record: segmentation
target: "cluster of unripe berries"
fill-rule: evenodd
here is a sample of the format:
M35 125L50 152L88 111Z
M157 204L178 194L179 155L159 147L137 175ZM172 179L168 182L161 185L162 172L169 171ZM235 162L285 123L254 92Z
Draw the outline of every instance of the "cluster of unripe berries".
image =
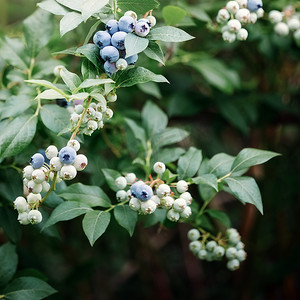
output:
M118 99L116 93L112 91L105 96L98 94L97 99L97 103L93 102L87 107L86 112L85 109L84 104L80 104L76 105L73 113L71 114L70 119L75 128L79 121L81 120L80 132L87 135L91 135L95 130L103 128L105 120L111 119L113 115L113 110L107 106L107 102L114 102ZM81 119L83 113L84 113L82 120Z
M232 271L237 270L242 262L246 259L247 255L244 249L244 244L241 240L240 235L236 229L231 228L226 231L226 239L221 239L217 242L214 240L207 240L207 233L201 235L198 229L193 229L189 230L188 235L188 239L190 240L189 247L193 254L201 260L212 261L217 261L222 260L224 256L227 260L227 268Z
M300 17L299 13L296 12L294 7L290 6L285 8L282 12L275 10L270 11L269 16L268 16L270 21L275 25L274 28L275 33L281 36L285 36L289 35L290 32L293 32L294 39L297 41L300 41Z
M13 205L18 212L18 221L23 225L40 223L42 220L42 214L38 209L43 200L41 193L47 193L50 189L50 181L60 182L62 180L71 180L75 178L77 174L77 171L82 171L87 165L87 159L85 155L76 153L80 147L78 140L70 140L67 145L59 151L56 147L52 145L47 148L45 152L45 157L41 153L37 153L32 156L30 160L30 164L23 169L23 175L24 177L23 182L27 190L25 194L27 194L26 199L21 196L16 198ZM45 162L45 158L48 159L50 163Z
M129 200L129 207L133 210L137 211L141 214L153 214L157 208L166 209L167 211L167 218L172 221L177 221L181 218L186 219L190 216L192 212L190 206L192 201L192 197L188 191L188 183L182 179L172 186L176 192L173 192L171 187L165 183L159 178L150 182L145 182L141 180L137 180L135 173L128 173L125 177L121 176L115 180L116 186L120 189L116 194L117 201L124 201ZM153 167L154 172L160 177L162 176L166 169L165 164L161 162L156 162Z
M231 43L237 40L242 41L246 40L248 36L248 32L243 26L243 25L256 23L257 19L263 17L264 13L262 6L263 5L261 0L238 0L236 1L231 1L227 2L226 7L219 10L216 20L218 23L222 25L222 37L225 42Z
M141 37L146 37L149 33L151 27L155 26L157 20L152 16L148 16L147 18L137 19L137 14L132 11L128 11L118 21L113 19L108 21L106 24L106 30L96 32L93 38L93 42L100 48L100 55L104 62L104 68L106 73L110 76L115 73L119 70L125 70L128 65L133 65L137 62L138 58L137 54L131 55L133 56L126 57L125 40L127 34L132 32Z

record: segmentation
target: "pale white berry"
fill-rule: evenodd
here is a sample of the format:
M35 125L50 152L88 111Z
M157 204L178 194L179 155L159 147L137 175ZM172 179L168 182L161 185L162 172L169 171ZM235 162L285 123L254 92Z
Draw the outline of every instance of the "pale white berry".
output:
M32 174L32 180L36 183L41 183L46 180L45 174L42 170L38 169L37 169L33 171Z
M25 178L23 179L23 183L27 188L29 180Z
M229 247L226 251L226 256L228 259L232 259L236 258L237 252L236 248L232 247Z
M153 195L150 199L151 201L155 202L157 206L161 204L161 200L160 199L157 195Z
M70 118L71 122L76 123L79 121L81 115L80 115L75 112L71 114Z
M126 11L124 15L125 16L129 16L133 18L135 20L137 20L137 14L133 11Z
M141 206L141 202L136 198L133 197L129 202L129 207L133 210L137 211L140 210Z
M209 241L206 245L206 249L209 251L213 251L217 246L217 243L214 241Z
M256 12L258 18L262 18L264 15L264 9L263 8L259 8Z
M30 165L26 166L23 170L23 175L27 180L31 180L32 173L34 170L34 168Z
M239 5L237 1L230 1L226 4L226 8L230 13L235 14L239 9Z
M240 241L241 242L238 242L235 246L236 249L239 250L244 249L245 245L244 243Z
M48 182L44 181L42 184L42 192L46 193L47 192L48 192L50 188L50 184Z
M180 216L180 214L174 210L172 209L170 209L167 214L167 218L172 221L174 221L174 222L179 220Z
M117 94L114 92L110 92L106 97L107 101L110 102L115 102L117 99Z
M94 131L95 130L99 127L98 126L97 122L93 120L89 120L87 126L88 130Z
M224 31L222 35L223 40L229 43L231 43L235 41L236 39L236 34L233 33L228 31Z
M294 31L299 29L300 27L300 20L297 18L292 18L288 20L287 23L288 26L290 30Z
M224 33L226 31L228 31L228 27L229 26L225 25L221 28L221 32Z
M249 21L250 17L250 11L248 9L244 8L243 8L239 10L238 11L235 15L235 18L239 21L243 23L247 23Z
M27 188L28 186L28 191L31 193L37 194L41 193L42 189L42 185L40 184L35 183L33 180L30 180L28 183Z
M289 28L287 24L283 22L280 22L275 25L274 29L277 34L281 36L287 36L289 33Z
M75 106L75 111L79 116L84 110L84 109L83 105L79 104Z
M30 222L28 218L28 213L26 212L21 212L23 213L19 213L18 216L17 220L18 220L20 224L25 225L29 224Z
M191 205L192 201L192 197L190 193L189 192L185 192L181 194L180 197L181 198L186 200L187 205Z
M88 163L87 157L86 156L82 154L78 154L76 157L74 162L73 165L76 169L77 171L81 171L84 170Z
M190 217L192 213L192 211L190 206L186 206L184 210L182 211L180 215L181 217L186 219Z
M195 240L189 243L189 248L192 252L196 254L196 253L200 251L202 247L202 245L200 241Z
M168 209L172 208L172 207L174 203L174 199L171 197L169 196L165 196L167 197L163 197L161 200L161 203L164 207Z
M255 24L256 23L258 18L256 13L255 12L251 12L250 15L249 23L251 24Z
M58 154L58 150L56 146L52 145L50 145L45 151L46 158L47 157L50 161L54 156L55 158Z
M283 18L283 14L279 11L277 10L273 10L269 12L269 16L268 16L270 21L273 23L277 23L281 22Z
M136 179L136 175L133 173L127 173L125 177L128 184L130 184L134 183Z
M157 206L155 202L150 199L151 200L146 201L141 203L141 208L140 208L143 213L147 214L151 214L155 211Z
M29 193L27 197L27 200L28 204L33 205L34 205L42 199L41 194L38 193L38 194Z
M128 199L128 195L126 191L124 190L120 190L116 193L116 197L117 201L122 202L120 201L124 201Z
M106 104L106 100L105 99L101 102L97 103L96 108L97 111L101 112L105 112L107 108Z
M237 35L237 39L241 41L245 41L246 40L248 36L248 31L244 28L242 28L238 31Z
M156 24L156 18L153 16L147 16L146 19L150 22L151 26L151 28L155 26Z
M247 6L247 0L237 0L238 3L240 8L246 8Z
M159 185L156 191L158 197L161 198L162 198L170 194L171 190L169 186L166 184L163 184Z
M113 111L109 108L107 108L105 112L105 118L109 120L110 119L113 117Z
M153 167L154 172L158 174L163 174L165 172L166 168L165 164L162 162L156 162Z
M125 177L121 176L117 178L116 177L115 183L118 189L122 190L123 189L127 186L127 181Z
M224 256L225 252L225 249L221 246L216 246L213 251L214 255L215 255L220 258L220 257Z
M207 255L207 251L205 249L201 249L197 254L198 258L202 260L205 259L206 259Z
M102 120L103 116L103 114L101 112L97 111L96 110L94 117L93 118L96 122L100 122Z
M300 29L296 30L298 31L295 31L293 35L295 40L298 41L300 40Z
M100 129L104 127L104 125L103 121L99 121L98 124L98 129Z
M67 144L67 146L73 148L76 152L79 151L80 147L80 145L79 141L78 141L74 139L70 140L69 140Z
M199 239L200 238L200 234L199 230L198 230L194 228L192 229L190 229L187 234L189 240L191 241L195 241Z
M95 113L95 109L91 107L88 107L87 111L86 109L86 114L91 117L93 117Z
M239 268L240 264L239 260L235 259L231 259L233 260L229 260L227 263L227 268L232 271L237 270Z
M41 222L42 220L42 215L40 211L36 210L31 210L28 214L28 219L31 224L37 224Z
M241 262L245 260L246 260L247 254L243 249L241 249L237 251L236 258Z
M183 212L187 205L185 199L179 198L175 200L173 205L173 209L178 212Z
M20 213L27 211L28 207L29 207L27 202L25 198L21 196L17 197L13 203L14 203L14 208Z
M229 12L225 9L221 9L218 11L217 20L219 23L223 23L229 19L230 17L230 16Z
M62 167L62 164L59 158L60 157L53 157L50 161L50 166L51 170L56 171L60 171Z
M125 70L128 66L128 64L126 60L121 58L122 59L119 59L116 63L116 68L119 70ZM109 101L111 100L106 99Z
M58 65L54 67L53 72L56 77L60 76L60 71L65 68L63 65Z
M61 168L60 173L60 177L65 180L71 180L75 178L77 174L77 172L76 168L72 165L65 165Z
M239 31L241 29L241 25L240 21L239 21L235 19L231 19L233 20L228 21L227 26L228 26L228 30L232 32L236 32L235 33Z
M183 193L187 191L188 189L188 185L186 181L182 180L181 180L177 182L176 187L176 188L179 193Z

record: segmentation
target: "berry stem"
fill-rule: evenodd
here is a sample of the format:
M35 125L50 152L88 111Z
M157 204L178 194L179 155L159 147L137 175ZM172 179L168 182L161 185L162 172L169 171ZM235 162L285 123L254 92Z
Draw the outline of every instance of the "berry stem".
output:
M52 183L50 188L46 195L41 199L40 204L43 203L53 190L54 192L55 190L57 176L57 172L55 172L54 175Z
M222 177L217 180L218 183L223 182L221 181L231 176L232 174L232 172L229 172L229 173Z
M35 117L36 115L36 118L39 114L40 109L42 108L41 103L41 99L39 98L36 100L38 101L36 110L34 114Z
M114 209L115 207L124 205L125 204L129 202L129 200L126 200L124 201L114 205L111 205L111 207L104 211L107 212L108 212Z
M35 60L36 59L32 58L31 57L30 64L28 71L28 80L30 80L32 76L32 72L34 67L35 61Z

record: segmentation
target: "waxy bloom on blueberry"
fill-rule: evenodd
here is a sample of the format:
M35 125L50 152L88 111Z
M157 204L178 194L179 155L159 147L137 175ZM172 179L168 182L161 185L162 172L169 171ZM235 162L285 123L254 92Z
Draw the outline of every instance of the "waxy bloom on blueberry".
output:
M105 47L110 45L111 43L111 37L109 33L105 31L99 31L97 32L96 32L93 38L93 42L101 49Z
M33 168L37 169L43 166L45 160L43 155L39 153L37 153L33 155L30 160L30 164L31 164Z
M62 148L59 152L59 158L61 162L61 163L70 165L71 164L75 161L76 157L76 151L71 147L65 146L67 147Z

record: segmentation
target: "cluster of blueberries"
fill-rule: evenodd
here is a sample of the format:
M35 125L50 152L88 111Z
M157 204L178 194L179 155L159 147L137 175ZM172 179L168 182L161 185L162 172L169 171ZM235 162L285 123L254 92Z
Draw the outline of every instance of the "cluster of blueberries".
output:
M114 102L117 100L117 94L112 91L105 96L101 95L103 94L98 94L97 99L97 103L93 102L87 107L86 112L83 103L75 105L75 108L73 112L70 117L71 122L75 127L79 121L84 113L80 128L80 132L87 135L91 135L95 130L103 128L105 120L111 119L113 115L113 110L107 106L107 103Z
M149 33L151 27L155 26L156 22L155 17L151 16L144 18L138 20L135 12L131 11L127 11L118 21L113 19L108 21L106 24L106 31L97 31L94 36L93 39L94 44L100 48L100 54L101 58L105 61L104 66L105 72L110 76L120 70L126 69L128 65L134 65L138 59L138 55L136 54L126 58L125 39L127 34L132 32L141 37L146 37Z
M299 13L297 13L294 6L288 6L281 12L277 10L274 10L270 11L269 16L269 20L275 25L274 28L275 33L279 35L280 36L285 36L289 35L290 32L293 32L294 39L298 42L300 42L300 17Z
M87 165L87 159L85 155L76 153L80 148L80 143L76 140L69 140L68 145L59 151L56 147L52 145L47 148L45 152L46 160L42 153L37 153L32 156L30 160L30 164L23 169L23 174L24 178L23 182L26 188L26 199L21 196L16 198L13 205L18 212L18 221L23 225L40 223L42 220L42 214L38 209L42 201L43 201L41 193L47 193L50 189L50 180L53 181L59 182L63 180L70 180L76 177L78 171L82 171ZM49 165L46 161L47 158L49 161Z
M175 195L170 186L166 184L160 179L155 180L149 183L149 184L137 179L135 173L127 173L125 177L123 176L118 177L115 181L116 185L119 189L116 194L117 201L129 201L129 207L133 210L137 211L141 214L153 214L157 208L167 209L167 218L172 221L177 221L181 218L186 219L190 216L192 212L190 206L192 201L192 197L188 191L188 186L187 181L181 180L176 183L176 191L179 196ZM161 177L166 169L164 163L160 162L156 162L153 167L153 170ZM128 185L132 186L126 191L127 184ZM154 186L156 187L155 192L154 191Z
M216 21L222 25L222 37L225 42L231 43L236 40L245 41L248 37L248 32L245 28L241 27L246 24L252 24L256 23L257 19L263 17L264 13L262 0L237 0L235 1L228 1L225 8L220 9L217 16Z
M188 239L190 240L189 247L193 254L201 260L212 261L217 261L222 260L223 257L226 257L227 261L227 268L232 271L236 270L240 267L240 263L246 259L247 255L244 249L245 246L241 239L240 235L236 229L232 228L226 230L226 238L227 244L224 240L220 240L217 242L214 240L207 241L203 234L201 242L201 235L198 229L193 229L189 230L188 235Z

